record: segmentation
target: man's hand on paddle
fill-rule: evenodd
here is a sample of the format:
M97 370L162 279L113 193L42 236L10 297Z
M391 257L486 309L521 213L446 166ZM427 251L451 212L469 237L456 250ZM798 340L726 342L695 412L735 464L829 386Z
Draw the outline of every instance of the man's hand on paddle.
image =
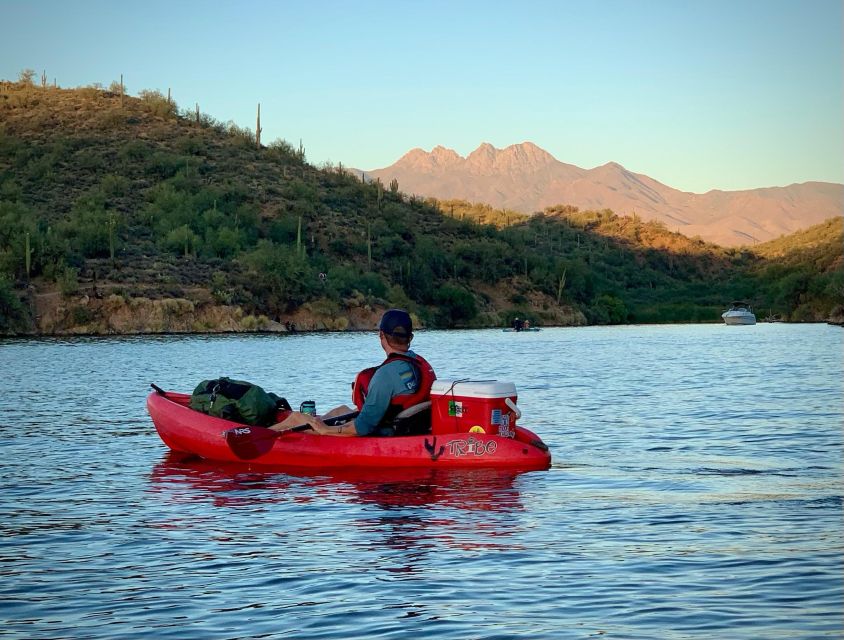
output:
M321 421L315 416L294 411L283 420L283 421L271 426L270 429L281 432L287 431L293 428L306 424L314 428L314 423L320 423Z

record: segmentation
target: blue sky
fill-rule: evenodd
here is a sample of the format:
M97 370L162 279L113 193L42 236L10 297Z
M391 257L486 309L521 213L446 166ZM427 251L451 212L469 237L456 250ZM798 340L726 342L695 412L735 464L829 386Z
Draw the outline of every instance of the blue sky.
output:
M254 129L256 104L261 102L264 143L280 138L305 146L308 161L368 169L386 167L411 148L444 145L465 156L484 141L499 147L530 140L565 162L589 169L613 160L675 188L697 192L776 186L812 180L844 182L844 61L841 0L747 0L459 1L219 1L72 2L0 0L0 78L12 80L25 68L44 71L62 87L109 84L122 74L129 92L169 88L181 108L199 107L214 118Z

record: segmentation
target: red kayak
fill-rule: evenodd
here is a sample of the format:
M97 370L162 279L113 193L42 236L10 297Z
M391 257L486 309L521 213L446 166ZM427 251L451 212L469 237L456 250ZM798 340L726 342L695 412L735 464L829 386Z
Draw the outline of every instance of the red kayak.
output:
M526 471L548 469L552 460L547 447L536 434L520 426L512 427L510 437L485 433L462 432L390 437L339 437L318 435L308 431L287 432L282 434L267 428L243 425L202 413L189 408L190 395L171 392L153 392L147 398L147 408L160 437L171 450L195 455L210 460L229 462L242 462L246 460L253 464L315 468L496 468Z

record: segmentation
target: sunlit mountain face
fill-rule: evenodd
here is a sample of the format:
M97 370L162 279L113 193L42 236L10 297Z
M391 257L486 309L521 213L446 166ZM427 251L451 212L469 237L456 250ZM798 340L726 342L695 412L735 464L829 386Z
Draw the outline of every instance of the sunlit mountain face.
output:
M584 209L612 209L615 213L663 222L668 229L725 246L752 245L803 229L843 213L844 184L812 182L740 191L712 191L702 194L679 191L642 174L635 173L614 162L587 170L561 161L529 141L501 149L484 142L466 157L442 146L436 146L429 153L419 148L411 150L392 165L385 168L364 172L367 178L380 178L386 185L395 178L403 192L445 199L462 199L531 214L554 205L571 205Z

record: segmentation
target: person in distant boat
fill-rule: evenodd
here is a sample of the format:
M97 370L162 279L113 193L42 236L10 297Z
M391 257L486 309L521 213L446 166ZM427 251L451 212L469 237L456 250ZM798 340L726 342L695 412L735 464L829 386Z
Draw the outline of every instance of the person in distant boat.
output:
M270 428L281 431L306 423L318 434L340 436L386 436L395 435L394 420L399 413L429 400L431 387L436 377L433 368L425 359L409 350L413 336L411 316L402 309L390 309L383 314L379 324L379 336L380 344L387 357L381 365L366 369L358 373L352 386L352 397L359 413L355 418L341 425L335 426L326 425L322 419L350 413L354 410L344 405L333 409L321 417L294 412L284 420Z
M513 329L516 331L520 331L523 329L524 325L523 321L520 318L516 317L513 322Z
M529 330L530 328L530 321L527 319L525 319L523 323L523 330Z

